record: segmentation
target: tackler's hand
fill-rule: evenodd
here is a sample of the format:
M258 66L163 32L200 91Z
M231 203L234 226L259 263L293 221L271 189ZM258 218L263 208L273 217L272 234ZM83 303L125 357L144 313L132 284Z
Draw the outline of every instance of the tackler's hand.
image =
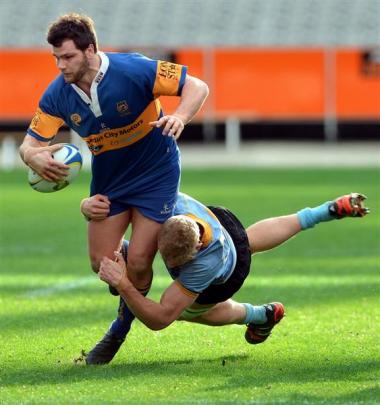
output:
M116 288L118 288L124 279L128 280L126 272L126 265L124 260L122 254L118 252L114 252L116 258L115 262L107 257L103 257L102 261L101 261L98 275L101 280Z

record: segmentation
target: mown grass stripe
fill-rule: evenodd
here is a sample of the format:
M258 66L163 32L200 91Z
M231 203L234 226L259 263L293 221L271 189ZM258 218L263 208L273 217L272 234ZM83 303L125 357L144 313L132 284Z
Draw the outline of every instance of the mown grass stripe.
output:
M27 292L24 295L29 298L33 298L44 297L62 292L64 292L77 289L88 285L97 283L98 281L95 277L83 277L75 280L54 285L49 287L34 289Z

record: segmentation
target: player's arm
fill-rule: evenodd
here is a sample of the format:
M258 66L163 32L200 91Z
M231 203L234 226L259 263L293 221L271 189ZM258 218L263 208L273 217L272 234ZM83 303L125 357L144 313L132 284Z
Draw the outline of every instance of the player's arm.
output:
M209 93L209 90L207 84L198 78L187 75L182 90L180 102L175 112L171 115L165 115L158 120L150 123L152 126L163 127L163 135L171 136L178 139L183 130L185 125L192 119L201 108Z
M49 141L45 142L45 141L38 140L32 136L27 134L24 139L19 149L20 156L24 163L30 167L46 180L51 181L56 181L61 179L66 176L68 173L69 166L54 160L52 154L56 151L62 148L62 144L57 144L49 146Z
M183 310L189 306L194 302L198 295L196 293L192 296L186 295L180 287L177 282L173 282L164 292L159 303L145 297L133 286L126 273L126 266L122 256L119 252L115 252L116 261L113 261L105 256L100 264L99 277L104 281L116 288L135 316L149 328L153 330L159 330L168 326L179 317Z
M193 118L200 109L205 101L209 93L209 90L207 84L201 80L193 76L187 75L185 81L182 91L181 98L180 102L176 110L173 115L178 116L186 125Z

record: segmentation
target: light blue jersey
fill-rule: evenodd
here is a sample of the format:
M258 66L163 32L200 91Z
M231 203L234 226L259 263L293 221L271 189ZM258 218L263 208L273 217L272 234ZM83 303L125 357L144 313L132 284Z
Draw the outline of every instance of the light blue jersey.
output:
M168 268L171 277L176 280L187 295L194 295L199 294L212 284L222 284L229 278L235 268L236 260L236 250L233 242L229 234L222 226L214 214L205 206L196 200L185 194L179 193L174 211L174 215L183 215L188 216L195 220L203 229L202 242L203 244L201 249L196 255L194 259L182 266L174 268Z

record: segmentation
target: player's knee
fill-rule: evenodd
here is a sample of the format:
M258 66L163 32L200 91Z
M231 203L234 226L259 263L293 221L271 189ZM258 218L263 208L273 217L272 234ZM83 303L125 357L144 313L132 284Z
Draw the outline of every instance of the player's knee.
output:
M137 253L131 254L129 251L128 258L128 272L130 272L136 275L137 276L152 272L151 271L153 258L151 258L145 255L141 254L135 254Z
M96 273L100 272L99 271L100 265L99 261L95 260L91 260L90 262L92 270Z
M100 263L101 259L98 255L90 253L90 263L92 270L96 273L98 273L100 268Z

